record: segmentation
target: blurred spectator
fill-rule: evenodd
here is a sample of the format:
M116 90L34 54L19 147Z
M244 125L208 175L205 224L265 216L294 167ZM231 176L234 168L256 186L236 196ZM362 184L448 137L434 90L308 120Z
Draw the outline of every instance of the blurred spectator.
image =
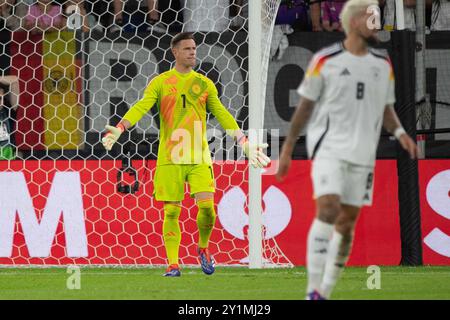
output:
M397 28L396 13L396 9L395 0L379 0L380 6L384 6L384 30L391 31ZM404 14L405 28L410 30L415 31L415 4L416 6L415 0L404 0Z
M65 19L62 13L62 6L50 0L38 0L36 3L30 6L27 14L24 19L24 28L28 30L33 34L40 33L46 31L55 31L63 29L65 26Z
M155 23L159 21L158 2L158 0L147 0L148 15L148 19L151 24Z
M16 5L16 0L1 0L0 3L0 29L2 29L6 28L11 31L14 31L20 28L21 24L19 15L18 17L16 11L17 3Z
M123 8L124 0L86 0L84 4L86 12L87 11L92 19L93 16L93 21L89 22L90 26L101 31L105 30L112 32L118 31L123 25Z
M271 46L270 53L270 59L281 60L285 52L289 45L289 43L287 35L291 34L295 31L289 24L284 24L280 25L275 25L273 30Z
M15 159L15 149L13 137L13 133L15 130L15 112L18 106L19 90L18 78L15 76L7 76L3 77L0 77L0 160L11 160Z
M17 17L18 21L17 29L25 27L24 26L25 16L28 14L30 7L36 3L36 0L17 0L16 2L15 0L14 12L14 16Z
M180 32L183 27L183 16L184 0L147 0L147 4L149 12L148 20L151 25L161 28L161 24L164 29L170 32Z
M324 30L329 31L337 31L344 32L340 21L340 14L345 3L345 1L323 1L321 4L321 10L322 26Z
M124 1L120 0L113 0L113 5L114 13L111 24L110 32L115 32L120 30L120 29L123 25L123 17Z
M89 31L89 25L87 17L87 13L84 4L84 0L68 0L64 5L64 11L67 21L67 27L70 29L77 29L82 28L83 33Z
M128 33L139 32L146 32L149 28L149 24L157 22L157 20L150 21L149 15L151 11L157 13L156 18L160 17L159 16L156 8L152 8L155 4L153 0L129 0L124 2L123 17L123 31ZM151 6L152 10L149 10L149 5Z
M450 30L450 0L433 0L432 3L431 25L430 29L433 31L437 31Z
M204 32L221 32L229 28L230 20L229 10L230 6L229 1L219 0L181 0L180 2L183 9L184 24L183 31L188 32L195 32L199 31Z
M276 17L275 24L278 25L288 25L292 27L296 31L305 31L309 29L309 16L306 4L304 0L282 0Z
M235 29L238 29L242 27L246 27L248 16L248 0L230 0L230 11L231 27Z
M303 0L282 0L275 19L275 25L273 30L270 54L270 58L273 59L281 60L285 52L289 45L289 41L287 35L292 34L296 30L308 30L308 15L307 8Z
M312 28L312 31L322 31L321 18L321 3L317 1L314 1L314 2L310 4L310 12Z

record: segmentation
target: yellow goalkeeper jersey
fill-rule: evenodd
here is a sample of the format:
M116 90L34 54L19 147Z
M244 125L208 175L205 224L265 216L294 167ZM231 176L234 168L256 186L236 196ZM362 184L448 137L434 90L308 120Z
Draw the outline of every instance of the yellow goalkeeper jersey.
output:
M128 120L133 127L156 103L160 117L160 135L157 165L174 164L211 164L211 158L206 135L206 118L208 109L215 116L223 128L227 130L238 130L239 127L235 120L218 98L218 92L213 82L208 78L194 71L184 74L178 72L175 68L154 77L145 90L142 99L132 106L123 119Z

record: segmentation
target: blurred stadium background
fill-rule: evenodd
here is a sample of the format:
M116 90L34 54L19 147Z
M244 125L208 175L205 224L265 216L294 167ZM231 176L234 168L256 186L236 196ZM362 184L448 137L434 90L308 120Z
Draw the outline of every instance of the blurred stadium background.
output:
M249 126L248 87L248 2L243 0L55 1L1 0L0 41L0 89L5 95L0 111L2 126L0 164L0 266L1 298L135 298L133 291L145 290L144 279L159 277L165 264L165 253L160 231L162 227L162 206L150 197L158 143L159 116L155 108L108 153L100 144L105 124L115 124L142 95L144 88L154 76L171 68L170 39L178 31L194 31L198 45L198 70L211 78L217 85L221 99L245 130ZM397 111L407 131L418 139L424 158L413 162L399 149L395 140L383 131L378 150L373 207L364 208L358 224L348 270L337 290L336 298L391 299L450 298L450 40L450 27L440 21L450 20L450 3L446 0L404 2L404 8L395 7L396 0L381 1L382 29L378 49L390 53L396 76ZM303 299L306 234L314 212L304 138L298 140L290 177L282 185L273 178L274 168L268 170L262 180L264 238L262 255L266 266L295 267L270 270L247 270L248 244L247 170L239 148L229 145L216 120L211 118L208 125L208 137L216 162L218 220L212 239L212 250L219 265L231 266L206 282L217 281L210 296L184 294L186 285L202 287L201 274L195 269L197 237L194 200L187 198L183 204L181 261L188 270L184 282L165 289L177 292L174 299ZM344 38L340 30L326 31L324 12L339 10L340 2L292 0L267 0L263 2L265 42L264 90L264 121L270 153L275 161L298 99L295 91L303 77L308 61L316 50ZM43 267L65 267L70 265L92 266L82 272L95 294L77 294L57 289L67 276L63 270ZM365 266L381 265L388 290L365 291L367 275ZM403 294L411 281L421 284L408 295ZM141 298L160 298L149 290ZM158 269L124 269L130 267L154 267ZM400 23L398 11L403 13L405 24ZM272 18L268 13L275 8L278 15ZM27 282L30 275L35 275L33 282ZM261 285L268 292L261 295Z

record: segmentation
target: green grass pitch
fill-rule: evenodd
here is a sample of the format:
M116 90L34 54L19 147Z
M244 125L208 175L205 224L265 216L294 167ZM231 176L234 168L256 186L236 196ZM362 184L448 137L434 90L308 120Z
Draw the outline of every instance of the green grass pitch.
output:
M164 300L168 299L187 300L300 300L304 299L306 280L305 268L251 270L247 268L218 266L214 275L210 276L204 275L199 268L183 268L181 278L162 278L163 268L80 268L81 289L67 290L67 280L70 275L65 268L0 268L0 299L153 299ZM369 275L366 268L347 267L333 294L332 299L450 299L450 267L381 267L380 289L369 290L366 283Z

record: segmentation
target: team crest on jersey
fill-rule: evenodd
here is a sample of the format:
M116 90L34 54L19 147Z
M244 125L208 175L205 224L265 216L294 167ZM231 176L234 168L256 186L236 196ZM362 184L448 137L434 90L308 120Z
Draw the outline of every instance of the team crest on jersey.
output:
M201 94L206 90L207 86L206 82L200 79L201 78L196 78L193 82L191 87L189 91L189 93L194 99L198 99Z
M328 176L324 175L323 174L320 178L320 184L323 185L327 185L328 183Z
M378 80L380 72L380 69L377 67L371 67L371 73L376 81L377 80Z

